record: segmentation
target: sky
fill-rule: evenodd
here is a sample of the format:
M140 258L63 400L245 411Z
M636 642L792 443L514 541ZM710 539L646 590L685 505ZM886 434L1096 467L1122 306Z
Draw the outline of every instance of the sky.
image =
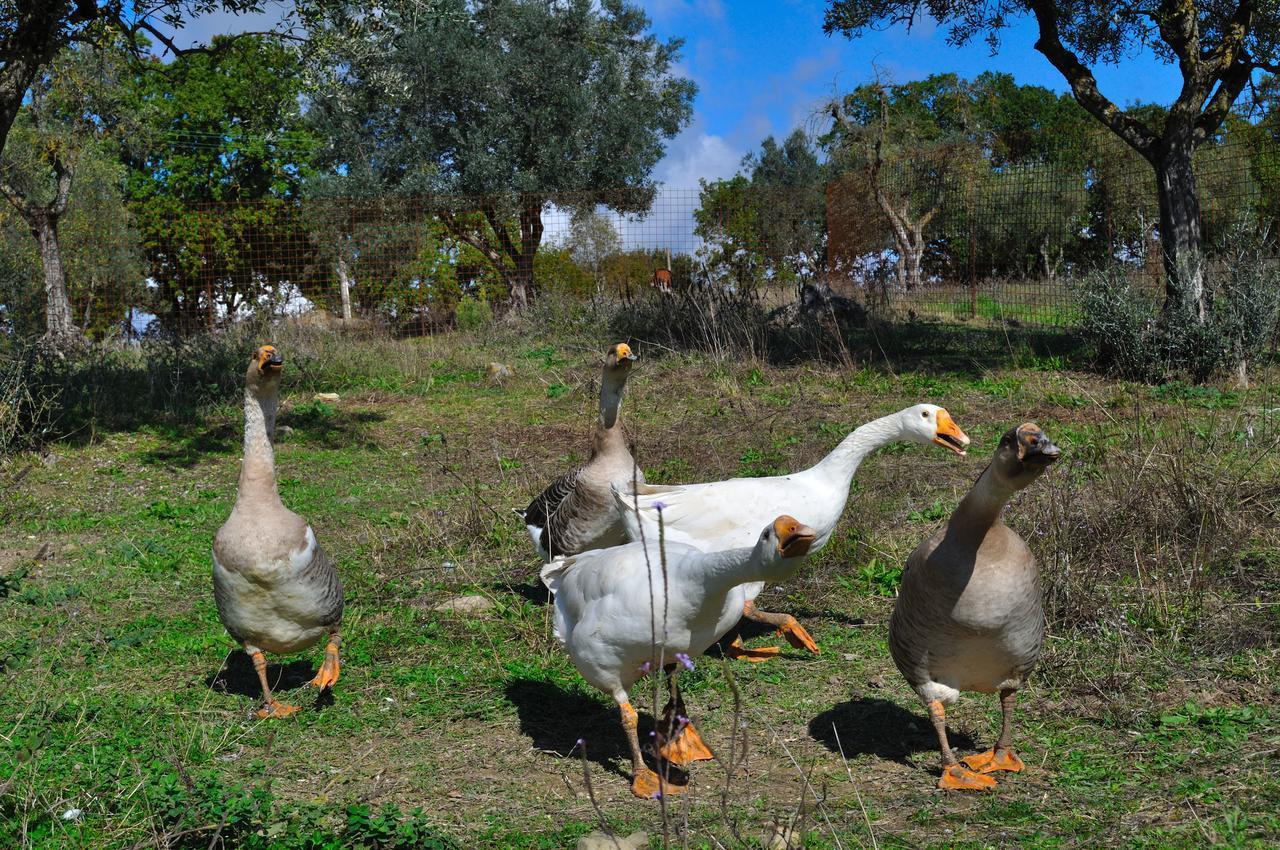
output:
M996 56L982 41L959 49L946 43L946 29L927 18L909 32L903 27L867 35L853 41L821 32L826 3L797 0L642 0L657 35L685 39L679 71L699 84L693 123L671 143L656 176L669 186L696 186L699 177L711 179L733 175L744 155L757 148L767 135L783 138L799 125L813 130L822 102L877 77L899 83L949 71L971 79L986 70L1012 73L1017 81L1067 92L1063 77L1034 49L1035 23L1025 18L1008 31ZM1180 86L1178 70L1148 56L1135 56L1118 67L1095 68L1101 91L1122 105L1135 101L1170 102Z

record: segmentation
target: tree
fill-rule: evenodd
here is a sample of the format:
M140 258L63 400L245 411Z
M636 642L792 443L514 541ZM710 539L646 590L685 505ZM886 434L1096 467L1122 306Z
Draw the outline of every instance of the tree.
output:
M824 190L830 170L806 132L798 127L779 145L771 135L762 142L760 150L744 157L743 166L749 176L751 187L757 198L760 248L775 271L812 274L825 262L826 223Z
M621 240L610 219L592 209L576 211L571 219L569 231L565 240L565 246L574 262L592 275L598 292L603 288L603 269L606 261L621 250Z
M1275 71L1280 65L1280 20L1274 0L1132 0L1128 2L1094 3L1036 0L830 0L823 29L852 38L873 27L911 24L924 13L949 26L949 41L962 45L983 33L994 50L1011 17L1033 15L1040 34L1035 46L1066 79L1079 105L1146 160L1154 172L1166 279L1165 318L1181 314L1203 325L1210 305L1204 285L1200 204L1193 165L1195 148L1216 132L1257 69ZM1137 47L1150 47L1161 60L1178 65L1184 84L1162 122L1148 122L1120 108L1101 92L1090 66L1103 62L1115 64Z
M158 0L146 3L126 2L122 0L0 0L0 152L4 149L10 130L24 101L42 71L63 49L75 45L93 45L113 40L116 34L125 34L127 43L141 47L145 43L136 36L146 36L162 45L176 57L202 48L178 48L174 33L192 19L217 10L238 14L263 11L265 0Z
M690 119L694 84L672 73L681 42L661 41L647 31L650 22L638 8L622 0L547 2L543 0L386 0L371 7L366 3L332 4L309 19L316 36L315 64L320 76L310 114L319 132L327 138L324 164L331 170L399 194L431 196L433 211L452 233L481 252L509 287L512 302L522 306L536 290L534 259L543 235L542 215L550 200L585 207L601 204L620 212L642 212L652 201L651 171L663 154L663 140L673 137Z
M25 222L37 244L42 272L45 309L45 341L58 349L68 348L84 338L73 317L59 229L70 202L77 169L88 148L101 147L117 119L116 96L123 52L119 42L98 47L83 46L66 50L45 67L32 85L29 99L12 126L13 142L0 157L0 192ZM102 156L102 149L87 154Z
M925 231L944 208L949 188L959 172L977 157L972 134L968 86L954 74L943 74L896 86L878 82L861 86L830 106L834 126L824 141L833 152L841 166L861 173L892 233L896 254L897 284L900 289L913 289L920 286L922 263L927 243Z
M137 219L155 288L152 307L162 326L172 332L188 332L278 301L286 293L314 294L328 277L312 264L310 232L300 210L299 198L316 142L301 121L301 71L297 56L272 38L256 37L213 41L214 52L180 57L160 76L140 69L129 83L130 108L145 116L150 140L124 155L129 168L128 195Z

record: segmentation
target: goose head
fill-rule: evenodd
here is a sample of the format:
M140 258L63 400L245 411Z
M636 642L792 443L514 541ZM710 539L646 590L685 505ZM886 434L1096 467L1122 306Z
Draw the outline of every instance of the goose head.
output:
M992 471L998 480L1006 486L1015 490L1023 489L1034 481L1061 456L1061 451L1036 423L1027 422L1011 429L1002 436L992 463Z
M931 444L940 446L960 455L966 455L965 449L971 441L954 421L946 409L932 404L922 403L905 409L899 413L899 423L903 439L927 445Z
M627 343L618 343L610 348L606 354L604 366L606 373L625 377L638 357Z
M275 347L271 345L263 345L256 350L249 364L246 377L248 389L256 395L275 393L279 387L281 374L283 367L283 358Z
M799 559L806 555L818 536L817 531L788 515L781 515L762 530L753 554L767 572L784 576L799 566Z

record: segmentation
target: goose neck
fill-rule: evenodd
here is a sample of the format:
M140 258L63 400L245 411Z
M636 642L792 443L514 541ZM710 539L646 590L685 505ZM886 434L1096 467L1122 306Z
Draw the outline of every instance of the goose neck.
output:
M618 423L622 397L625 384L625 376L618 376L606 369L602 377L599 405L599 423L602 428L611 430L617 427Z
M952 516L952 525L982 537L994 525L999 521L1004 506L1014 493L1014 489L998 481L993 465L989 465L984 471L970 491L961 501Z
M901 438L902 432L898 415L894 414L864 424L856 429L837 445L833 451L819 463L819 467L832 476L842 481L847 490L861 462L872 452Z
M278 396L274 394L262 398L246 390L244 403L245 421L243 462L241 471L238 498L270 496L278 502L278 495L274 464L273 444L278 403Z
M746 583L771 579L756 548L739 548L707 553L700 562L700 568L702 583L708 594L727 594L733 587Z

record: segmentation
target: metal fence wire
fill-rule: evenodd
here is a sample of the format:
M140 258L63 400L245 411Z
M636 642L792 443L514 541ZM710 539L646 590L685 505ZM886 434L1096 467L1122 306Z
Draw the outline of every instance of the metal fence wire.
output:
M956 143L904 149L874 172L854 167L806 186L763 188L744 176L699 186L511 196L272 197L250 200L189 202L156 193L144 201L111 205L102 186L80 183L58 232L72 319L91 337L190 334L255 315L295 315L306 321L373 322L399 333L428 332L450 326L463 298L504 304L511 295L555 291L583 297L622 296L686 287L768 291L772 300L795 298L802 284L825 286L886 316L1059 329L1077 325L1086 273L1105 265L1118 265L1158 299L1165 283L1152 167L1100 128L1042 161L1004 166L979 147ZM1210 260L1251 240L1274 261L1274 229L1280 218L1280 125L1274 114L1242 108L1228 131L1202 145L1195 158L1205 243ZM8 206L0 210L0 329L10 337L42 334L48 282L29 226Z

